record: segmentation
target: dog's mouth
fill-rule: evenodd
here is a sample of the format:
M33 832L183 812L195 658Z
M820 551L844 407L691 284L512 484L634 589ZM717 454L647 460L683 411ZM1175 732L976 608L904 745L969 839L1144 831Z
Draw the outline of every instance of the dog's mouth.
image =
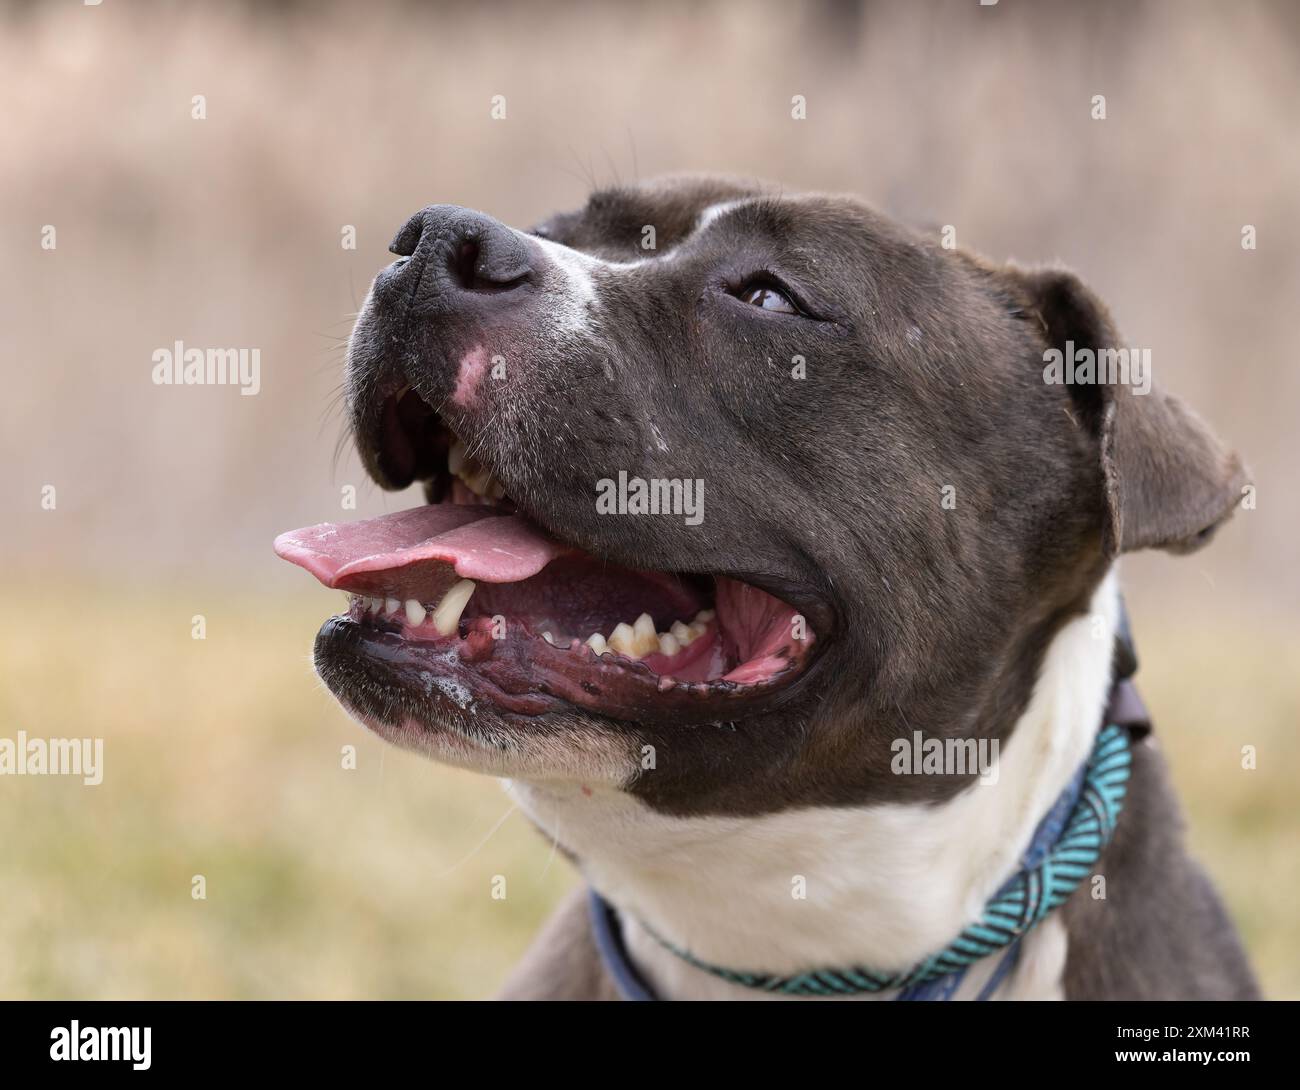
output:
M424 480L429 504L373 519L343 524L326 523L285 533L275 540L276 553L350 596L347 611L328 620L317 638L317 661L327 682L343 702L371 719L436 718L449 701L463 712L479 701L514 715L539 716L568 705L618 719L687 722L725 721L774 701L807 666L815 637L800 611L763 589L733 575L634 570L614 565L547 532L523 512L488 469L470 457L452 430L409 388L385 400L374 456L388 480Z

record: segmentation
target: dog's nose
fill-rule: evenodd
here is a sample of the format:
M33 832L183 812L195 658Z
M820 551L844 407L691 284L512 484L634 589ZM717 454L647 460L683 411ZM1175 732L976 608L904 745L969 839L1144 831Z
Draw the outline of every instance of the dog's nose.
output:
M457 309L477 299L490 304L488 297L502 297L530 283L533 271L532 254L524 238L502 223L483 213L455 205L432 205L410 217L388 248L402 259L389 268L377 288L397 299L405 299L413 311L426 312Z

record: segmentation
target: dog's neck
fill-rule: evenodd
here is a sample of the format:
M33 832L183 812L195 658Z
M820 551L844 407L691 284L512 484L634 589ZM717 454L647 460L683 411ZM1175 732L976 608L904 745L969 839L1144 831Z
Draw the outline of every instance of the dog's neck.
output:
M708 963L733 969L789 974L815 967L902 970L942 948L978 915L985 902L1016 869L1038 823L1087 757L1105 708L1120 606L1113 570L1094 595L1090 614L1066 623L1048 649L1028 706L1000 751L996 783L975 783L942 805L894 804L847 808L810 808L755 817L668 817L619 789L513 781L507 788L539 827L575 855L589 883L619 910L627 949L645 978L662 998L757 997L762 995L692 967L657 941L644 925ZM1032 933L1000 995L1057 995L1065 956L1065 934L1060 922L1051 919ZM977 989L993 958L971 972L969 986Z

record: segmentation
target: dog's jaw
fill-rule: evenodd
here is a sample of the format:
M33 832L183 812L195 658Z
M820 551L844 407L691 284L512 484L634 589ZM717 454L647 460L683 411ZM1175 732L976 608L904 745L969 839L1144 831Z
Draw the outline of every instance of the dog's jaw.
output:
M1113 569L1093 596L1090 611L1062 628L1047 651L1033 695L1002 750L996 783L977 783L943 804L800 809L752 818L673 818L656 813L625 792L514 780L506 788L541 830L573 854L587 880L620 910L627 948L659 995L667 999L756 998L766 994L730 984L691 966L661 945L642 924L710 963L734 969L782 973L862 965L879 970L902 970L941 947L977 917L985 901L1014 870L1038 822L1087 756L1105 707L1119 610L1117 574ZM1058 920L1027 938L1020 966L1001 989L1018 998L1059 998L1067 941ZM970 971L958 997L978 992L997 959L985 959ZM807 899L792 896L792 881L802 877Z

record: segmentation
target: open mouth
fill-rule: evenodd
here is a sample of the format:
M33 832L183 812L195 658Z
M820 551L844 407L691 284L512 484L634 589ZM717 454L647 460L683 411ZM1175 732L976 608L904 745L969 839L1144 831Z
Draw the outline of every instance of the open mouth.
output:
M326 523L285 533L275 540L276 553L350 596L347 611L328 620L317 638L317 661L325 667L348 657L351 667L336 670L338 683L370 692L340 691L328 668L321 671L343 701L373 716L448 701L464 712L480 701L506 712L534 717L570 705L618 719L696 721L728 719L770 700L804 669L815 639L799 611L763 589L727 575L630 570L557 539L522 513L489 469L472 459L459 439L409 387L384 401L375 456L390 481L424 480L429 504L373 519L343 524Z

